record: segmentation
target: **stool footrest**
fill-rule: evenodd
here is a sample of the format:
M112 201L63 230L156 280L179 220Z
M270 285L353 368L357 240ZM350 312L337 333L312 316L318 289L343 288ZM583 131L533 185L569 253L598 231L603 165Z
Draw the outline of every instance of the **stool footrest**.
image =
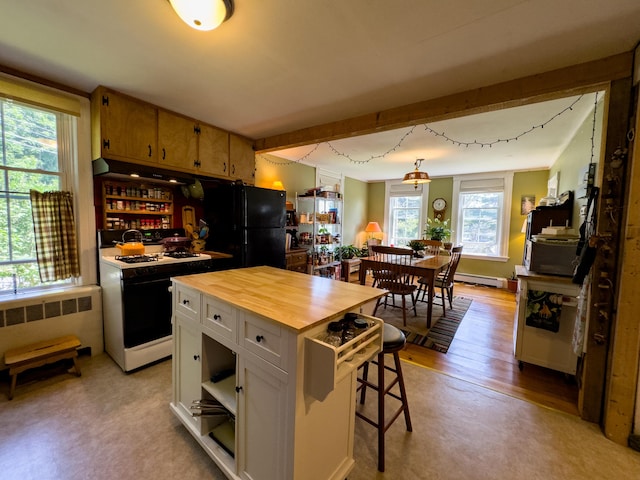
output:
M66 359L72 359L77 377L81 375L80 367L77 361L77 349L81 344L79 340L73 335L69 335L64 337L39 342L10 350L5 353L5 365L9 367L9 373L11 377L11 385L9 395L9 401L13 398L17 381L17 375L27 370Z

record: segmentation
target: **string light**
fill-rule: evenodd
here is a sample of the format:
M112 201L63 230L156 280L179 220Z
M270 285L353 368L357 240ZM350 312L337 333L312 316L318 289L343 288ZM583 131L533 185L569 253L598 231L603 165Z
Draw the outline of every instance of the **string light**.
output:
M547 125L568 111L572 111L573 107L584 97L581 94L573 103L554 115L545 122L541 124L532 126L532 127L518 135L508 138L494 140L489 142L479 142L475 140L472 142L467 142L456 140L447 136L444 132L441 133L434 130L425 124L425 130L437 137L441 137L456 146L462 146L466 147L473 146L479 146L482 148L486 146L490 148L494 145L500 143L508 143L511 141L516 141L523 136L528 134L537 129L543 129L545 125Z
M508 143L512 141L516 141L520 138L539 129L544 129L544 127L573 108L585 95L580 95L576 100L541 124L531 126L530 128L517 135L507 138L500 138L490 141L478 141L477 139L472 142L457 140L448 136L443 132L438 132L433 129L427 124L422 125L425 131L454 145L467 148L471 146L487 147L491 148L495 145L501 143ZM269 163L282 166L289 165L298 164L310 157L321 145L326 144L334 154L347 159L354 164L367 164L373 160L378 159L383 159L400 148L402 144L409 136L413 134L418 126L417 124L405 132L396 144L383 153L375 155L371 155L368 159L358 160L352 158L349 154L339 150L329 142L322 142L315 145L313 149L303 156L295 160L285 160L285 162L277 162L270 159L261 154L258 155L264 160ZM592 158L593 156L593 144L594 140L592 135ZM594 130L595 128L595 107L594 109ZM597 91L596 93L596 103L597 101Z

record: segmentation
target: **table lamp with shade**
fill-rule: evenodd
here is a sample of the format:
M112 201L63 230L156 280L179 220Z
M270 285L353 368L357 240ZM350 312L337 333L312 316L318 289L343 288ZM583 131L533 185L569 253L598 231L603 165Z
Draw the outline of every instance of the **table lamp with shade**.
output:
M379 240L374 238L373 234L376 233L381 233L382 231L378 223L379 222L369 222L365 228L365 232L369 233L369 238L367 242L368 245L377 245L379 244Z

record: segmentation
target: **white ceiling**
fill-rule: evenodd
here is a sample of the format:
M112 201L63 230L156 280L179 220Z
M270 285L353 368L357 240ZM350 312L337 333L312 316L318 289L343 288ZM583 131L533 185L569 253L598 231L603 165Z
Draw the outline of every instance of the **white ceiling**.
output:
M636 0L400 0L236 0L234 17L212 32L195 31L182 23L166 0L0 0L0 65L48 79L89 93L99 84L255 139L460 92L632 50L640 38L640 2ZM398 177L412 169L415 158L425 158L424 168L433 176L523 165L522 152L526 150L526 165L548 166L593 105L593 98L584 97L570 113L556 118L545 128L520 137L517 142L497 143L491 149L474 146L462 148L426 132L418 125L394 153L359 166L322 144L304 161L363 180ZM574 99L563 99L544 106L538 105L428 125L434 130L461 142L490 142L520 134L554 116ZM407 130L331 142L333 148L357 161L386 152L402 139ZM286 155L296 161L313 148L308 145Z

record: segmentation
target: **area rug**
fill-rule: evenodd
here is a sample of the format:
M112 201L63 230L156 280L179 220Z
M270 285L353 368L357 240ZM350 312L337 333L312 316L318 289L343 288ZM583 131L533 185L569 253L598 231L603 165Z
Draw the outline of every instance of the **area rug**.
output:
M413 315L413 309L407 311L407 326L403 325L401 308L391 307L389 298L386 309L382 303L378 308L375 316L399 328L406 334L407 342L444 353L448 351L450 345L453 340L457 330L471 304L472 299L454 295L452 310L447 303L446 316L442 317L442 306L433 304L432 321L431 329L426 328L426 318L427 304L423 302L417 302L417 316ZM396 305L401 305L401 300L396 297Z

